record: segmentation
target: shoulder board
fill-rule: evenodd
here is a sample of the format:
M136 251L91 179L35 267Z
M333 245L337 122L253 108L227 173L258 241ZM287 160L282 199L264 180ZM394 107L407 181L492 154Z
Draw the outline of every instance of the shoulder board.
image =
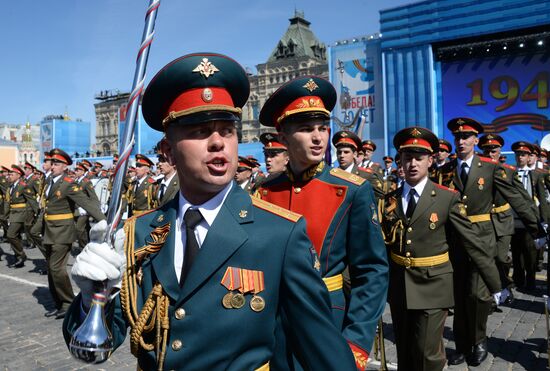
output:
M148 179L147 177L147 181L151 184L157 183L156 182L153 178L149 177Z
M511 170L515 171L516 169L516 167L505 163L502 163L502 166Z
M71 183L74 181L73 178L71 178L67 176L68 177L65 177L62 179L68 182Z
M339 168L334 168L330 170L330 174L341 179L347 180L348 181L356 185L360 185L364 183L365 181L366 180L354 174L349 173Z
M92 181L88 178L84 177L82 180L83 183L91 182Z
M453 193L458 193L458 191L447 187L434 182L435 187L443 190L452 192Z
M480 161L489 163L498 164L498 162L497 161L487 157L479 156Z
M32 179L37 180L41 179L40 178L40 176L36 174L32 176Z
M359 170L370 173L374 173L374 170L372 168L366 167L358 167L358 171Z
M535 169L537 173L546 174L548 174L548 171L544 169L538 168L538 167Z
M254 206L282 217L288 220L293 222L297 222L301 217L301 215L293 212L256 197L251 197L252 202Z
M26 187L27 185L27 183L21 180L20 183L21 186Z
M374 163L371 165L375 166L379 166L380 167L381 166L380 163L376 162L372 162Z

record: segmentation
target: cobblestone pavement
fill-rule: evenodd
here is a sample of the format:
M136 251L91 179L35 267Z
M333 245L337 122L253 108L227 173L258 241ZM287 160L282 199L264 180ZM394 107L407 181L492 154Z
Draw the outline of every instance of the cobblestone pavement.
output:
M26 249L29 259L22 269L7 268L8 261L12 259L9 245L1 242L0 283L2 298L0 305L0 370L136 370L135 358L130 354L128 341L119 348L106 363L95 366L85 365L73 359L67 350L61 331L62 321L44 317L45 312L54 307L47 286L47 277L38 273L38 268L44 267L44 261L38 249ZM547 333L542 291L533 295L517 292L515 301L510 305L501 307L502 312L491 314L488 324L488 335L489 357L483 364L471 370L545 370L548 363L546 348L546 337ZM389 310L387 307L383 317L384 324L386 356L389 369L395 369L396 354ZM451 354L455 348L452 338L452 316L447 319L444 333L446 352ZM448 370L469 370L466 365L447 367ZM375 361L369 363L368 370L379 369L379 363ZM541 287L547 272L541 272L538 277ZM69 258L69 269L74 259Z

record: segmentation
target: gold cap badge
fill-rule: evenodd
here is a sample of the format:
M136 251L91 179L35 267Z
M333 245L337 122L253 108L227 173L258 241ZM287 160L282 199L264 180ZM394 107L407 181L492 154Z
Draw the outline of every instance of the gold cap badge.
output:
M320 87L315 83L313 79L310 78L307 83L303 86L305 88L311 92L312 92Z
M209 58L203 58L201 62L192 72L198 72L206 78L208 78L211 74L212 76L215 72L219 72L219 69L212 64L208 59Z

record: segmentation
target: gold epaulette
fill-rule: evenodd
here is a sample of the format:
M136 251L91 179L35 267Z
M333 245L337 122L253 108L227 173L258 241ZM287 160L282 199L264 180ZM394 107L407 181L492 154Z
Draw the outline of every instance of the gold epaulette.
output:
M346 180L356 185L362 185L365 181L365 179L357 175L346 172L346 171L339 168L334 168L330 170L330 174L339 178L342 179Z
M256 197L251 197L253 205L261 209L282 217L293 222L297 222L301 217L302 215L293 212Z

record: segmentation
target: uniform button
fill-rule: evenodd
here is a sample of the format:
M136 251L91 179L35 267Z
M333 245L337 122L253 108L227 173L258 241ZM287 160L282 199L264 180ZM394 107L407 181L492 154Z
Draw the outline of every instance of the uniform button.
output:
M182 308L177 308L175 312L175 318L178 320L180 320L184 318L186 314L184 309Z
M461 198L464 200L466 200L468 198L467 195L465 195Z
M467 208L467 205L464 205L464 208Z
M412 232L413 230L413 228L412 227L408 227L407 230L407 232Z
M413 242L410 240L406 240L406 244L409 245Z
M406 257L410 257L411 253L410 252L406 252L405 256L406 254Z
M267 196L268 192L267 190L263 190L262 192L263 196Z
M301 192L301 188L300 187L296 187L295 189L294 187L294 192L297 194Z
M182 340L174 340L171 346L174 351L178 351L182 348L183 344L181 341Z
M336 193L338 195L336 196L341 196L343 194L343 190L342 189L338 189Z

